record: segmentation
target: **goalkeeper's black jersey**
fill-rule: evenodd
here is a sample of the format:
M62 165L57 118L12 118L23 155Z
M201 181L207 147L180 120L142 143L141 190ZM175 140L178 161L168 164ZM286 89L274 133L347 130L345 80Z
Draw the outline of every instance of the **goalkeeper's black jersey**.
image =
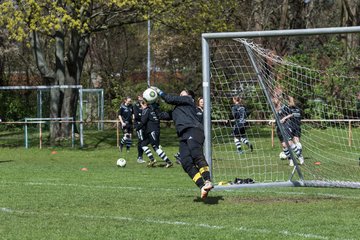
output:
M184 131L189 128L200 128L203 132L203 126L199 119L194 101L191 96L174 96L163 93L162 96L166 103L171 104L175 106L171 113L171 117L175 123L176 128L178 136L181 136Z

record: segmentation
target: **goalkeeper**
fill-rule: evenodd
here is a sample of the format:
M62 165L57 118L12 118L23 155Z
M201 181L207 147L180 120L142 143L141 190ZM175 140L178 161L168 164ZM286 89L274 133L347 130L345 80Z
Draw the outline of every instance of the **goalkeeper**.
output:
M203 126L197 115L196 106L194 100L194 92L190 90L185 90L181 91L180 96L169 95L154 86L153 88L165 101L167 103L175 106L169 115L169 117L174 121L177 133L180 143L179 149L180 151L181 165L185 171L194 182L201 190L201 198L204 199L207 197L208 193L213 187L211 180L208 163L206 161L203 152L203 144L205 139Z

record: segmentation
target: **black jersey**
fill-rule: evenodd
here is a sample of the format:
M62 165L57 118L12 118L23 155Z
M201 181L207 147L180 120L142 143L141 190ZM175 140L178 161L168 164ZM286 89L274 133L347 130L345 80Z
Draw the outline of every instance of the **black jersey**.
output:
M195 106L194 100L190 97L192 96L174 96L163 93L162 96L166 103L170 104L175 105L175 106L171 114L171 116L173 120L174 121L178 136L181 136L184 131L185 130L189 128L198 128L202 130L203 132L203 126L197 115L196 104Z
M233 117L234 117L235 121L235 125L245 125L246 121L247 114L246 109L245 107L239 104L234 104L231 109Z
M279 119L280 120L285 117L291 114L291 112L290 108L286 105L282 105L278 111L276 112L278 113L276 113Z
M142 114L140 123L137 127L136 129L138 130L143 129L144 133L147 134L148 134L155 131L156 132L160 132L160 121L158 116L155 110L152 106L148 106L148 107L142 110Z
M200 122L203 123L203 109L199 107L197 107L196 110L197 116Z
M141 122L142 110L141 106L139 101L138 101L133 105L133 109L134 119L135 125L139 124Z
M278 137L281 142L284 142L285 139L291 140L292 136L293 136L291 128L291 123L290 119L288 119L282 124L285 136L283 136L276 121L276 130ZM291 112L290 108L286 105L282 105L278 111L277 110L276 114L279 119L280 122L281 120L281 119L291 114Z
M293 118L292 116L291 121L294 125L299 126L301 123L301 112L300 108L299 108L295 106L291 106L289 107L291 114L292 112Z
M122 104L121 105L119 110L119 114L122 118L125 123L129 123L132 124L133 107L132 105L126 106L128 105Z

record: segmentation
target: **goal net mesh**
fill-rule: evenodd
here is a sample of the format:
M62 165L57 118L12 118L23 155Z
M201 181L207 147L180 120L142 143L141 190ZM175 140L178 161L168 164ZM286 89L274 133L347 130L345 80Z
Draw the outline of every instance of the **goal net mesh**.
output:
M360 181L360 134L357 95L360 90L359 77L346 76L333 70L329 71L322 71L298 65L289 60L276 55L273 50L265 49L251 41L244 39L223 39L210 41L210 89L212 129L211 137L212 155L212 174L215 182L221 184L232 184L238 179L245 180L240 183L246 183L248 178L257 183L280 182L291 180L306 180L311 186L311 181L317 181L324 185L328 182L340 185L349 182L350 187ZM295 163L295 168L289 165L289 160L279 158L283 149L281 145L274 121L275 116L266 93L269 97L279 96L282 106L288 106L292 104L289 97L293 98L301 114L301 136L302 154L306 163L301 165ZM235 121L232 113L233 97L239 97L247 112L245 128L245 133L235 139L234 132ZM299 168L302 174L296 174L296 164ZM254 147L251 152L250 143Z

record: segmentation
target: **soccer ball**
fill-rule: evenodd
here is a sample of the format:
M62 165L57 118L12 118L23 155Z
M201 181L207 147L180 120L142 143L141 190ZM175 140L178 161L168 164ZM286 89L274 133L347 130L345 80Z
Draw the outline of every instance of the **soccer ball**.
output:
M283 160L287 159L287 156L286 155L282 150L279 155L279 158Z
M116 163L118 167L125 167L126 165L126 160L123 158L119 158Z
M143 96L144 100L150 104L154 103L157 100L158 96L157 92L153 89L152 88L148 88L143 92Z

